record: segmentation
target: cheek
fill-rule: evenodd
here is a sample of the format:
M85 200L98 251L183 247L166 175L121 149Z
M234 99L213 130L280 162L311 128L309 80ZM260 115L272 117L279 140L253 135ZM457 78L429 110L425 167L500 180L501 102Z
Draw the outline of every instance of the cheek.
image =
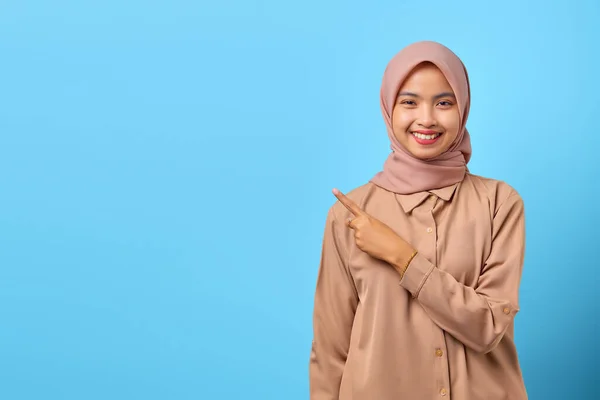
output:
M454 114L444 114L444 115L440 117L440 121L444 127L447 135L447 140L452 141L458 136L458 132L460 125L460 119L458 113Z
M395 133L402 132L406 132L411 125L414 120L414 118L411 113L406 110L402 110L394 113L392 123Z

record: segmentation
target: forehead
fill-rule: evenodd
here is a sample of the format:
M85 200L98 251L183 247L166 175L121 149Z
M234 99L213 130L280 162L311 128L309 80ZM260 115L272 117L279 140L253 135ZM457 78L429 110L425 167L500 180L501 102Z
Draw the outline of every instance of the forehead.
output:
M450 84L440 69L432 63L422 63L415 67L406 77L402 83L400 90L403 90L409 88L416 90L426 91L431 90L438 90L442 89L446 91L452 91Z

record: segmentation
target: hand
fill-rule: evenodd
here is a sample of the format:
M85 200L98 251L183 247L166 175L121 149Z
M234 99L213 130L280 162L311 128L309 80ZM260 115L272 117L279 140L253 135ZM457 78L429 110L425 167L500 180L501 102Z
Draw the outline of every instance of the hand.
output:
M356 244L358 248L375 258L388 262L397 269L403 269L406 263L411 257L413 250L409 244L405 241L388 226L377 219L369 215L356 204L337 189L333 189L333 193L346 208L354 215L346 221L347 226L354 230ZM402 274L405 271L398 271Z

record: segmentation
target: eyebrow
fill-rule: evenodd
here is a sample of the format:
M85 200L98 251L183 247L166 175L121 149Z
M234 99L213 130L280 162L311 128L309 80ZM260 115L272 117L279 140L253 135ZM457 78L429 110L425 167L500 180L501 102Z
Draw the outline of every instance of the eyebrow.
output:
M437 99L444 97L451 97L456 98L456 96L451 92L444 92L438 94L434 96L433 97L434 100ZM400 96L407 96L419 98L422 97L412 92L404 91L403 91L398 94L398 98Z

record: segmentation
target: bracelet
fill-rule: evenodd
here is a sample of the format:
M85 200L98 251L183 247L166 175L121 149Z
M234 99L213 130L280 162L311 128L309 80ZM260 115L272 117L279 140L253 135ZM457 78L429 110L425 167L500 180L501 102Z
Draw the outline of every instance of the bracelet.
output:
M416 250L414 250L410 257L409 257L407 261L404 265L401 272L401 277L403 277L411 262L417 254L419 252Z

